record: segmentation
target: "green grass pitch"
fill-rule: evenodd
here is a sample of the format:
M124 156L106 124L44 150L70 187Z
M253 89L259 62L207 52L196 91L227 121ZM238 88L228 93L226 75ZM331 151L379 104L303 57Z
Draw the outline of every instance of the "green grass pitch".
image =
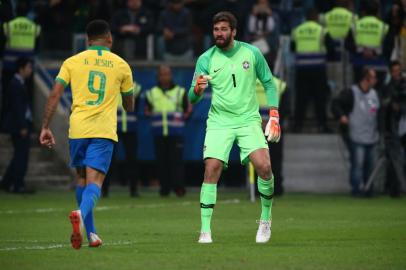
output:
M255 237L260 208L259 202L253 203L247 201L247 192L229 192L220 189L212 223L213 245L198 245L197 241L200 222L199 196L198 192L191 192L184 198L160 198L155 192L142 193L142 198L130 199L125 191L113 191L108 199L99 200L95 214L98 233L104 241L103 247L95 249L88 248L87 243L79 250L71 249L69 239L71 230L68 215L75 205L73 192L41 192L33 196L14 196L0 192L0 270L17 269L160 269L365 269L406 269L406 198L394 200L387 197L379 197L371 199L355 199L342 195L320 195L290 194L274 200L272 234L271 242L267 244L255 244Z

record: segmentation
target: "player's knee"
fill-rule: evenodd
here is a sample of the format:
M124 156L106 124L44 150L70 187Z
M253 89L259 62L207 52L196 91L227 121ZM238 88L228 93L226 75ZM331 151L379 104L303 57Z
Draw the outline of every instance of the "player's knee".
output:
M258 176L262 178L263 179L270 179L270 178L272 175L272 171L270 162L264 161L259 164L257 168L257 172Z
M222 163L220 162L206 162L205 167L204 181L207 183L217 183L219 178L221 174L222 168Z

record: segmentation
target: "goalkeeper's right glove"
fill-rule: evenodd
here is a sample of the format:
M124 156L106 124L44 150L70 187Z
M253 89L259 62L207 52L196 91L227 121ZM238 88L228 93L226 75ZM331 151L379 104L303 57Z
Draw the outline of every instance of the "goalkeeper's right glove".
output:
M198 78L197 78L195 87L194 88L194 92L197 96L201 96L206 88L208 87L208 82L211 78L210 76L201 74Z

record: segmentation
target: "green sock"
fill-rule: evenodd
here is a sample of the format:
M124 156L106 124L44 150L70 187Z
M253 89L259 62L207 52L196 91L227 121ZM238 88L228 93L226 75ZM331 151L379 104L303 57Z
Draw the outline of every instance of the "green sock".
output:
M217 191L217 184L211 184L203 183L202 186L200 196L201 218L201 232L211 232L210 225L213 209L216 203Z
M258 186L258 190L260 194L261 200L261 205L262 207L260 220L265 221L271 220L272 218L272 214L271 210L272 206L274 189L274 177L272 176L273 177L269 180L264 180L259 177L258 176L257 182Z

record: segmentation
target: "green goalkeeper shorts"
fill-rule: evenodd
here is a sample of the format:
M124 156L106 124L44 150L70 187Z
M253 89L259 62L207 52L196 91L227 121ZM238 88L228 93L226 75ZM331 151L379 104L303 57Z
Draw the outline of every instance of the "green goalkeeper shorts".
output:
M242 164L245 165L249 159L249 154L258 149L264 148L268 149L268 144L262 130L260 124L256 125L246 126L237 128L221 129L207 129L205 139L203 153L204 159L211 158L219 159L224 162L224 168L228 167L229 154L234 142L236 142L240 149L240 159Z

